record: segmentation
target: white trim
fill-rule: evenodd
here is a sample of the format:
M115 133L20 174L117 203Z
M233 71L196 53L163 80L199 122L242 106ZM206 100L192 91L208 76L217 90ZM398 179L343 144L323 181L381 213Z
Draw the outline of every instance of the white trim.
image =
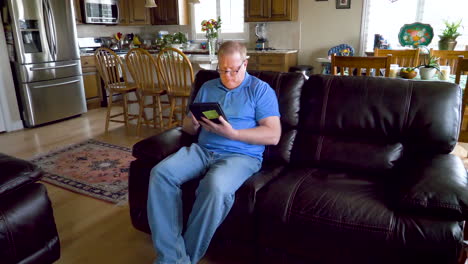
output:
M359 56L364 56L365 51L366 47L367 39L368 27L367 29L368 21L368 20L369 0L363 0L362 7L361 25L360 34L359 50L358 51Z
M21 119L17 102L16 93L11 69L9 59L3 25L4 24L0 23L0 64L2 68L0 75L0 111L6 131L11 131L18 130L23 128L23 124ZM3 21L2 18L0 13L0 21Z

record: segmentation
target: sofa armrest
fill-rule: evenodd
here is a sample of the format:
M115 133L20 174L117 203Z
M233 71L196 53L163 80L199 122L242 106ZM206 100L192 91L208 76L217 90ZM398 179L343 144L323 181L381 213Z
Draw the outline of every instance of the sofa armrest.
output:
M449 154L443 154L427 158L414 161L405 168L401 176L400 183L400 189L397 206L401 209L410 212L443 219L459 221L468 220L468 192L467 173L461 160L456 156Z
M256 173L246 180L239 190L236 192L236 196L241 204L243 204L243 207L247 209L249 213L253 213L255 205L256 197L258 191L272 180L279 176L283 170L285 166L264 165L260 171Z
M42 175L42 171L38 167L32 163L28 161L12 157L4 154L0 154L0 197L8 193L40 179Z
M181 127L176 127L163 132L157 135L149 137L143 140L136 143L133 147L132 154L135 158L140 159L145 159L155 163L155 164L159 162L182 147L188 146L195 141L196 137L183 132Z

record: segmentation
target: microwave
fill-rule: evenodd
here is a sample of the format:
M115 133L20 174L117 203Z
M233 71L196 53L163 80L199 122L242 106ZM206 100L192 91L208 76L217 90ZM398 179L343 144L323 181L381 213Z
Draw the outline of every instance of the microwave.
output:
M92 24L119 24L119 4L118 0L83 0L84 12L85 23Z

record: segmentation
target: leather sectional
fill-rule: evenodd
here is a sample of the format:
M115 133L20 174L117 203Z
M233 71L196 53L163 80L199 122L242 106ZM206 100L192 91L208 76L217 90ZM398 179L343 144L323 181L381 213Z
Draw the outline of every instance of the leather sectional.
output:
M313 75L307 80L300 73L252 72L250 73L269 83L278 95L282 126L282 137L278 146L268 146L265 152L262 170L248 179L237 192L234 206L226 219L217 231L210 246L209 254L228 253L242 259L242 263L409 263L456 263L463 247L463 226L468 217L468 193L467 174L460 159L450 154L458 139L461 104L461 91L458 85L445 82L413 81L393 78ZM146 206L149 172L154 165L181 147L191 144L196 139L175 128L143 140L134 145L133 154L137 159L131 163L129 185L130 213L133 225L139 230L149 233L146 211ZM185 221L193 201L197 180L182 185ZM218 77L216 71L201 71L197 74L194 86L194 95L205 81Z

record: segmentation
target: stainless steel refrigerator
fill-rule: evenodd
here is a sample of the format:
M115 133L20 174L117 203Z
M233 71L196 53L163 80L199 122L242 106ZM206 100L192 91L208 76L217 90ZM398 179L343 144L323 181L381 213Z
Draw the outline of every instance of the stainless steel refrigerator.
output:
M72 0L8 0L10 32L5 32L10 34L10 49L10 56L16 77L16 88L20 98L20 108L25 126L30 127L78 115L87 111L83 83L79 52L76 40L76 30L75 19L72 6Z

